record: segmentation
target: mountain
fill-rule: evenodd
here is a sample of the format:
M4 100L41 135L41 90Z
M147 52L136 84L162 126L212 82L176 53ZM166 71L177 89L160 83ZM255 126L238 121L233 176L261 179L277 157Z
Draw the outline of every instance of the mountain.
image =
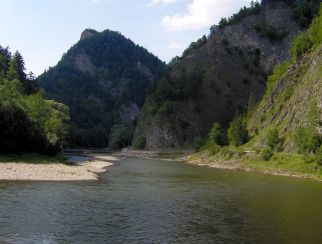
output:
M165 64L145 49L137 45L119 33L108 30L101 32L88 29L81 34L81 40L65 54L56 66L51 68L38 78L39 83L50 99L54 99L65 104L70 108L71 120L71 130L69 141L69 146L86 147L106 147L110 143L114 148L123 147L131 143L134 128L137 116L144 103L147 94L162 74Z
M209 37L205 36L190 45L181 57L174 58L169 64L162 78L157 82L156 87L148 99L139 118L135 133L133 144L149 148L172 147L189 147L193 144L201 144L215 122L219 123L222 127L227 128L230 121L238 114L247 110L250 100L259 101L265 93L267 76L272 72L274 65L292 57L289 50L292 41L295 36L305 30L319 6L319 1L298 1L266 0L261 4L252 2L251 7L241 9L239 13L235 14L230 19L222 19L218 26L213 26Z

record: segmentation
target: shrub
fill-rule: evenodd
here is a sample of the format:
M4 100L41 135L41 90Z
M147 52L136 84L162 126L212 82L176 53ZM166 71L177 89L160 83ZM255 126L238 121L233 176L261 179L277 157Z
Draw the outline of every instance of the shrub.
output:
M270 148L266 148L262 151L261 155L262 157L265 161L269 161L272 157L274 155L271 149Z
M146 138L144 137L139 137L135 139L133 143L133 147L137 149L144 149L146 146Z
M120 149L128 146L131 145L133 134L134 130L133 127L115 127L117 128L113 128L110 143L110 147L113 149Z
M309 109L308 116L308 123L306 127L301 127L297 130L295 134L294 141L300 153L314 153L318 151L321 145L322 140L321 136L318 131L317 128L320 122L319 117L319 113L316 101L313 101Z
M199 151L202 147L205 142L201 137L198 137L194 139L193 144L193 146L192 144L194 150L197 151Z
M322 144L317 151L315 155L315 160L318 164L322 165Z
M284 141L283 139L279 137L279 133L278 133L277 129L273 129L269 131L267 135L267 141L268 145L271 150L281 151L283 146Z
M246 125L245 120L242 116L238 116L230 123L227 134L229 142L231 145L238 146L245 144L248 140L248 133Z
M313 44L307 33L301 33L294 39L291 48L291 52L293 56L294 59L296 59L302 55L306 52L311 48Z
M213 124L212 128L208 136L209 142L218 145L222 146L225 145L226 141L225 134L221 127L218 123L214 123L216 124Z

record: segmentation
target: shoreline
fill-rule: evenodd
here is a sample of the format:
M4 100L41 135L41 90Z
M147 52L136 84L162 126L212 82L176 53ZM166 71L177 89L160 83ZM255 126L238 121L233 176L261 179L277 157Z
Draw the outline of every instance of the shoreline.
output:
M114 161L118 161L118 158L112 156L104 155L90 155L86 155L86 160L84 160L84 157L76 155L69 155L75 157L69 160L68 160L71 164L69 165L61 163L27 163L23 162L23 158L20 162L0 162L0 181L95 181L99 179L99 174L106 172L108 167L112 166Z
M194 155L191 151L183 150L139 150L127 149L120 152L113 154L117 156L128 157L136 157L150 159L156 159L170 161L182 161L188 164L193 165L218 169L228 170L241 171L246 173L251 172L262 174L278 176L297 178L304 179L309 179L313 180L322 181L321 178L313 174L307 174L299 172L293 172L285 170L278 168L274 168L264 169L253 167L247 164L247 159L238 158L227 160L222 159L218 160L209 161L207 157L194 160L188 160ZM261 161L258 161L257 165L260 165Z
M282 170L277 168L265 169L260 169L247 166L247 162L243 162L240 158L240 160L234 160L212 161L206 161L202 159L195 160L189 161L189 157L192 155L190 155L185 158L185 162L188 164L193 165L218 169L241 171L247 173L247 172L251 172L269 175L288 177L304 179L309 179L318 181L322 181L322 179L312 174L306 174L298 172L287 172L286 170Z

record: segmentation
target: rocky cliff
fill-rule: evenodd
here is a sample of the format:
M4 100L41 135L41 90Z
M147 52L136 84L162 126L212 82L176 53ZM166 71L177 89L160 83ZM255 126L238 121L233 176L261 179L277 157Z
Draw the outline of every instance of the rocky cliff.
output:
M273 69L274 65L290 57L289 48L293 37L303 30L294 18L293 6L281 1L267 1L259 10L250 14L233 23L223 26L213 26L211 34L208 38L204 37L192 45L189 49L185 51L182 57L174 59L168 66L167 72L158 82L154 91L149 97L139 118L134 141L145 139L147 148L174 147L183 147L190 146L194 141L203 139L209 131L214 122L218 122L224 127L238 113L246 110L250 96L258 100L263 96L266 85L266 79Z

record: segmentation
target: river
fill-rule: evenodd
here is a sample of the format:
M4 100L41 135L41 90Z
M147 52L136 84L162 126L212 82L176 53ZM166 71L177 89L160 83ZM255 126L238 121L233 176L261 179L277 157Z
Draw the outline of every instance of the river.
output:
M292 178L214 169L189 165L179 162L172 162L157 160L125 158L114 164L98 181L86 182L0 182L0 243L172 243L322 243L322 182Z

